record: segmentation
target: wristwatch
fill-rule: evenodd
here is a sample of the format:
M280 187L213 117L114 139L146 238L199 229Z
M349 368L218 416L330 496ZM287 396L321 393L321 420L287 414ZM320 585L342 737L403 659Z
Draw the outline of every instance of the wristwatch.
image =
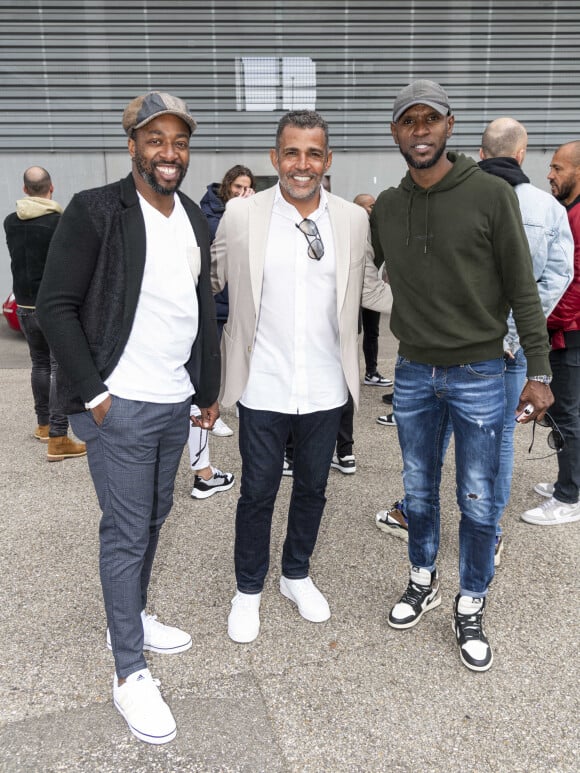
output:
M534 381L548 385L550 384L552 380L552 376L542 375L536 375L538 376L527 377L528 382L529 381Z

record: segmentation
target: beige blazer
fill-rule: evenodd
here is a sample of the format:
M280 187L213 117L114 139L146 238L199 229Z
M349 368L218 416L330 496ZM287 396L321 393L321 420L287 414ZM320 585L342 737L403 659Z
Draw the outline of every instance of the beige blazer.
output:
M212 248L212 290L217 294L228 282L229 300L229 317L223 331L221 346L222 358L222 380L219 400L225 406L232 406L241 396L247 383L260 306L266 246L276 186L248 198L234 198L229 201L217 231ZM337 312L339 327L342 365L347 385L355 403L358 407L359 381L358 318L360 305L382 312L390 311L390 294L385 284L380 280L373 259L368 218L364 208L327 193L329 213L333 234L336 259Z

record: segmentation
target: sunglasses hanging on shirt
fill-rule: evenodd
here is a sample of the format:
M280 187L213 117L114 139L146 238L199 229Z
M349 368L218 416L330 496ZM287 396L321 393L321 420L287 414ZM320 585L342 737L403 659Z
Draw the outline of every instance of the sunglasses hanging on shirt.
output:
M312 220L305 218L299 223L295 225L304 235L308 243L308 257L314 260L318 261L324 256L324 246L319 233L316 223Z

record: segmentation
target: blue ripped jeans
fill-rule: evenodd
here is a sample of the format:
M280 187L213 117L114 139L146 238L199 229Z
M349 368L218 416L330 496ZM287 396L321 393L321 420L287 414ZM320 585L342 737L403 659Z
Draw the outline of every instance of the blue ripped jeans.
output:
M457 500L461 515L459 530L460 574L460 594L478 597L485 596L494 574L495 525L494 486L498 471L505 403L503 358L443 368L413 362L399 356L396 363L394 408L403 460L403 478L409 527L409 559L413 565L433 571L439 547L440 525L439 489L447 423L451 421L455 438Z

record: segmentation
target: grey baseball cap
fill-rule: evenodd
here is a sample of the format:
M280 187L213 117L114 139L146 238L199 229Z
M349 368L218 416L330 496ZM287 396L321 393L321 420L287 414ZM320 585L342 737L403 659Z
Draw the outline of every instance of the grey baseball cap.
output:
M432 108L442 115L446 115L451 114L448 97L444 89L436 82L424 79L414 81L400 91L395 100L393 107L393 122L397 122L406 110L412 106L419 104L423 104Z
M192 116L186 103L179 98L164 92L154 91L137 97L128 104L123 114L122 124L126 133L130 136L133 131L142 127L159 116L169 114L179 117L186 123L192 133L196 130L197 124Z

